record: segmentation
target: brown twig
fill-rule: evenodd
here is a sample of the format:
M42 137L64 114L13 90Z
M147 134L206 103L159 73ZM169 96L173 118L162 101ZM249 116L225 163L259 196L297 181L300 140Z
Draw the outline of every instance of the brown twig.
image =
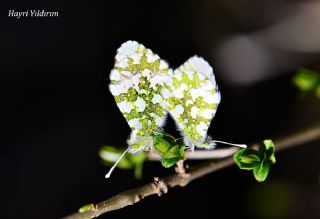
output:
M178 186L183 187L192 181L203 176L234 164L233 156L215 161L207 161L189 168L188 177L183 177L178 173L162 178L155 177L154 182L145 185L137 188L125 191L99 203L93 205L94 207L90 210L83 213L77 212L63 219L79 219L94 218L109 211L117 210L136 203L146 197L154 194L161 195L167 193L168 189ZM276 151L282 150L309 142L320 138L320 125L319 125L312 128L280 138L274 141L276 147Z
M238 149L237 147L232 147L228 148L218 149L211 150L207 150L191 151L187 151L185 152L185 156L187 159L188 160L198 160L215 159L219 159L223 158L228 157L234 154ZM160 161L161 159L162 158L158 155L153 153L149 153L148 156L148 161Z

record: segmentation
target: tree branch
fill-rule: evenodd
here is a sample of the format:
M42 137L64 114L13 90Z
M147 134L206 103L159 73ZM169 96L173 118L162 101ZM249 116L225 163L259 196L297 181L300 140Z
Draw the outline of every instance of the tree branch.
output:
M155 177L153 182L140 187L122 192L108 199L93 205L93 208L83 213L78 212L63 218L66 219L81 219L94 218L102 214L115 210L117 210L136 203L148 196L155 194L159 196L165 193L167 193L168 189L178 186L183 187L192 181L203 176L234 164L233 157L229 157L215 161L207 161L194 166L189 169L187 176L183 177L177 173L166 177L161 178ZM286 136L274 141L276 147L276 151L282 150L309 142L320 138L320 125L319 125L312 128L304 130L300 132Z
M200 160L215 159L219 159L231 156L232 155L237 151L240 149L236 147L229 147L231 148L226 148L210 150L189 151L185 151L185 156L187 160ZM161 160L161 156L157 154L152 153L148 153L148 161L159 161Z

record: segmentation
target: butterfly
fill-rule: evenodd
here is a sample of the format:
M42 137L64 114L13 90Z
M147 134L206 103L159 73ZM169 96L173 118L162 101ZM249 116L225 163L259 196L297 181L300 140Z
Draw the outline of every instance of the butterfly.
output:
M168 113L172 116L182 134L185 145L192 150L196 147L212 149L218 141L213 141L207 134L209 126L215 114L221 99L221 96L214 76L212 67L203 58L196 56L192 57L174 71L170 68L167 62L154 53L149 49L135 41L127 41L120 46L115 57L115 64L109 76L110 80L109 89L114 98L117 105L131 129L131 133L128 142L128 149L122 154L106 176L108 178L120 159L128 152L134 154L143 151L153 151L153 140L155 133L160 132L164 124Z

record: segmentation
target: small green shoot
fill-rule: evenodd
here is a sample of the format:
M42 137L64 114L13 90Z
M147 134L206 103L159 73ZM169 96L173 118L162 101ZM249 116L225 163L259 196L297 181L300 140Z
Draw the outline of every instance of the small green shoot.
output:
M271 164L274 164L276 161L274 154L275 151L273 142L270 140L265 140L264 139L263 144L260 145L258 149L248 148L239 150L239 151L234 154L234 160L240 169L247 170L252 170L255 178L258 182L262 182L265 181L268 175L270 168Z
M94 209L94 205L92 204L87 204L85 205L78 209L80 210L77 210L81 213L86 213L84 212L90 211Z

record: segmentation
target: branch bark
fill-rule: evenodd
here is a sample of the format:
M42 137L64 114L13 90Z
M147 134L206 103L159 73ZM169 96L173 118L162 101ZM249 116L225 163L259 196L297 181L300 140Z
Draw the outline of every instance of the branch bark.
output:
M230 157L221 159L216 161L207 161L194 166L189 169L187 176L182 176L178 173L162 178L155 177L153 182L140 187L122 192L110 198L96 204L94 204L92 209L83 213L77 212L66 217L63 219L80 219L95 218L102 214L115 210L117 210L136 203L148 196L156 194L160 196L165 193L167 193L169 189L177 186L184 187L192 181L211 173L234 164L233 158L231 155ZM279 151L310 142L320 138L320 125L292 134L280 138L275 140L274 141L276 147L276 151Z
M187 151L185 152L185 156L187 159L188 160L198 160L217 159L221 159L232 155L240 148L235 147L231 147L229 148L217 149L211 150L207 150L191 151ZM155 154L153 153L149 153L148 156L148 161L160 161L161 159L160 155Z

